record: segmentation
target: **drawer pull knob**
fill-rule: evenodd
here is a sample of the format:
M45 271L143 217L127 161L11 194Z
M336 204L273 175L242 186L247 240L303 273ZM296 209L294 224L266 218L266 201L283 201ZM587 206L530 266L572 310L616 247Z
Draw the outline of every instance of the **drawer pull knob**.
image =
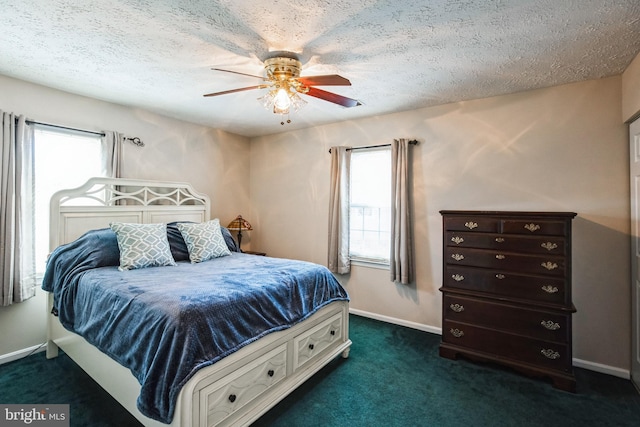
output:
M457 329L452 329L454 328L450 329L450 332L454 337L459 338L463 336L464 336L464 332L456 328Z
M457 274L455 274L451 276L453 280L459 282L464 280L464 276Z
M461 237L457 236L453 236L451 240L453 242L457 244L459 244L464 242L464 239Z
M495 237L495 241L499 243L503 243L505 240L505 239L501 237L497 237L496 239Z
M546 285L541 287L541 289L545 292L551 294L556 293L560 290L557 287L549 285Z
M311 351L312 350L314 349L314 344L309 344L308 347Z
M560 329L560 325L557 323L550 320L545 321L544 319L542 322L541 320L541 324L545 329L554 331Z
M273 370L269 370L267 373L267 374L269 377L273 377L274 376L274 372Z
M478 223L471 221L470 222L466 222L464 225L468 228L472 230L478 227Z
M450 307L454 312L459 313L464 311L464 306L456 303L455 304L451 304Z
M464 255L455 253L457 254L452 254L451 257L452 258L457 261L460 261L464 259L465 258Z
M335 330L331 330L330 333L330 335L335 336L336 332Z
M532 223L528 223L530 224L525 224L524 227L527 230L533 233L541 228L540 225L539 225Z
M229 394L228 400L233 403L236 399L236 395L235 394L231 394L230 396Z
M558 245L552 242L543 242L541 245L541 247L548 250L549 251L556 249L558 246Z
M548 270L553 270L557 268L558 268L558 264L548 261L543 263L542 262L541 266Z
M494 257L497 259L502 260L506 258L505 255L501 254L498 254Z
M503 274L496 274L495 276L496 278L501 280L505 278L506 276Z
M560 358L560 354L557 352L551 349L542 349L541 352L542 355L549 359L554 360Z

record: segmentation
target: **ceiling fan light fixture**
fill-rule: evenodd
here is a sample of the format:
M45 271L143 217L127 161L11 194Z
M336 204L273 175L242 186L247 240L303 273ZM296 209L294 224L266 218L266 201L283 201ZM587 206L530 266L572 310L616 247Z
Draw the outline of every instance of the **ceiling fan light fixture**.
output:
M354 107L362 104L359 101L334 93L319 89L315 86L351 86L350 80L338 75L300 76L302 65L296 53L279 51L264 61L265 76L256 76L240 72L214 68L214 70L228 72L261 79L263 84L205 94L205 97L222 95L256 89L268 89L267 93L257 99L265 109L281 116L281 125L285 124L284 115L287 115L286 123L290 123L288 115L292 112L297 112L308 103L298 95L303 94L345 107Z
M296 92L291 92L290 98L291 104L290 109L293 109L294 112L297 112L307 104L307 101L306 101L299 96Z

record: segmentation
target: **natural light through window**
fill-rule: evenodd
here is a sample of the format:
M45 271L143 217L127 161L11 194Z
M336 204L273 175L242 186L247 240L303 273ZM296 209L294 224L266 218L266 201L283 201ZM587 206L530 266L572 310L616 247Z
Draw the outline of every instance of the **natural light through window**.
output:
M79 187L90 177L102 175L101 154L101 139L100 135L77 133L61 130L53 130L43 127L36 127L34 132L35 208L35 228L36 268L39 275L44 272L46 258L49 252L49 200L57 190Z
M383 263L388 263L390 254L390 234L391 170L391 152L389 148L368 150L354 150L351 154L351 180L350 203L350 255L352 259Z

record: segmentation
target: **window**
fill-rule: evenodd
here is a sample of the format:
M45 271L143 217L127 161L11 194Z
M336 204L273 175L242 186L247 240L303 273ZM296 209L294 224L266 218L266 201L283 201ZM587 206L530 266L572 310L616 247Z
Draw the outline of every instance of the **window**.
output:
M41 276L44 272L46 261L49 251L49 202L52 195L58 190L77 187L81 185L90 177L103 175L102 169L101 136L92 134L61 130L51 127L35 125L34 130L34 157L35 213L35 247L36 269L37 274Z
M365 150L355 150L351 152L350 174L351 186L349 206L349 253L350 259L389 264L390 249L391 204L391 151L388 147Z

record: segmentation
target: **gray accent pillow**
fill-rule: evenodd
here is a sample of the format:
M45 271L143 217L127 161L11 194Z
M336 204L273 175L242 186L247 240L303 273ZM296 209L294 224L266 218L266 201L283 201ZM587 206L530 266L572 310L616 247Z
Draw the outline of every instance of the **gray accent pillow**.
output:
M120 253L120 264L118 268L121 271L156 266L165 266L176 265L171 253L166 230L166 224L142 224L113 222L109 224L111 229L116 233L117 240Z
M191 263L199 263L214 258L230 255L231 253L222 234L218 218L202 223L181 223L175 224L180 231L187 246Z

